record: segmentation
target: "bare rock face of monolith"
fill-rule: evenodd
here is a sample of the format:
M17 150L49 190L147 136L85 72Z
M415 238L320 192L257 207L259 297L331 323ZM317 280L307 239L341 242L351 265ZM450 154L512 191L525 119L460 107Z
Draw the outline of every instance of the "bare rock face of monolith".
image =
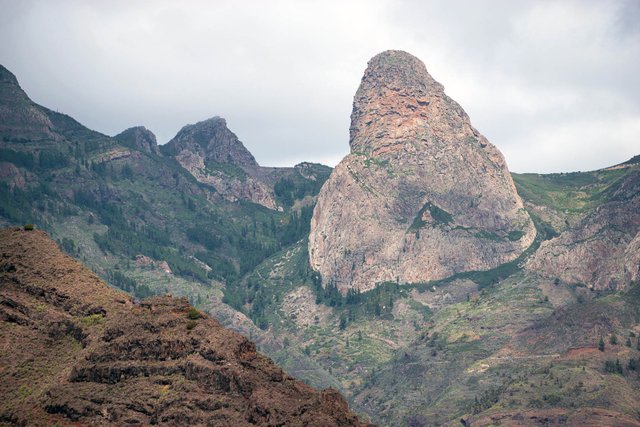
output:
M515 259L534 241L536 230L520 199L501 153L470 124L469 117L459 105L445 94L443 86L432 78L420 60L403 51L385 51L370 61L355 96L350 129L350 152L336 168L322 189L312 219L309 245L311 266L322 275L324 284L335 283L343 293L350 289L368 290L383 282L416 283L445 278L465 271L490 269Z

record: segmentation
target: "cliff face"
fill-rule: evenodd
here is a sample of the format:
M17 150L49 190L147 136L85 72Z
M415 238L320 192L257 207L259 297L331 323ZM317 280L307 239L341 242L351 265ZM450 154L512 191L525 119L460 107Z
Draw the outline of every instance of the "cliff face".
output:
M312 221L309 243L309 253L312 267L322 274L325 283L332 281L343 291L352 288L367 290L384 281L419 282L443 278L463 271L489 269L514 259L531 244L535 236L535 229L519 198L501 153L472 126L465 111L444 93L444 88L429 75L423 63L409 54L399 51L385 51L370 61L354 100L350 132L351 153L337 166L321 191Z
M3 385L0 395L0 420L21 425L98 425L149 424L226 426L266 425L366 426L348 408L342 397L333 390L318 391L290 377L268 359L257 352L254 344L241 336L224 328L215 320L194 310L185 300L164 296L136 303L128 295L111 288L76 261L63 254L42 231L0 230L0 333L4 349L0 353L0 379Z

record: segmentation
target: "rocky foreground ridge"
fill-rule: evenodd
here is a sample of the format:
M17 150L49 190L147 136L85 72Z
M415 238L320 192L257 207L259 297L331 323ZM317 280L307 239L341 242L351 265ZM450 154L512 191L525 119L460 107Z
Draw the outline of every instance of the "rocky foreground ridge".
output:
M0 380L3 385L0 395L0 422L21 425L106 425L143 424L237 426L253 425L356 426L367 425L350 412L344 399L334 390L318 391L290 377L268 359L257 352L254 344L241 336L224 328L215 320L195 310L183 299L156 297L138 303L126 294L111 288L79 263L61 252L45 233L14 228L0 230L0 334L3 344L0 354Z
M312 267L321 274L325 283L334 283L343 293L348 289L368 290L385 281L413 283L444 278L463 271L490 269L515 259L534 242L536 231L517 193L503 157L471 124L465 111L444 93L444 87L431 77L420 60L403 51L386 51L374 57L369 63L354 99L350 133L351 152L335 169L322 189L312 220L309 242L309 254Z

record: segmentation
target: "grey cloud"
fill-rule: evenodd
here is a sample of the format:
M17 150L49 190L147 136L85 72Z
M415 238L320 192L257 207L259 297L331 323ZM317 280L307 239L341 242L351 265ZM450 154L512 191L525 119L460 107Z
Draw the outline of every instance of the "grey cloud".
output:
M352 99L369 57L388 48L407 50L422 59L431 73L469 113L475 126L503 151L512 170L545 172L592 169L621 161L638 153L637 133L640 119L640 21L637 1L526 1L446 2L407 0L301 2L288 0L274 2L146 1L135 2L21 1L0 0L0 61L15 73L34 101L72 115L87 126L111 135L133 125L144 125L157 134L159 142L167 142L183 125L216 115L226 117L229 125L263 165L288 165L304 160L335 164L348 150L348 128Z

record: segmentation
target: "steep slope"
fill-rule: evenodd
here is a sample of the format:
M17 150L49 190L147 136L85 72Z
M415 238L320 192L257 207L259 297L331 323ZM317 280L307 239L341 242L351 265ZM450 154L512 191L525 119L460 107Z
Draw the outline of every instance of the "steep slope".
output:
M312 267L321 273L324 283L335 283L344 293L349 289L366 291L385 281L413 283L439 279L464 271L489 269L514 259L531 244L537 233L518 196L504 160L500 152L472 127L465 111L445 94L442 86L429 75L423 63L409 54L399 51L387 51L376 56L370 61L354 100L350 133L351 152L334 170L321 192L313 216L309 241L309 253Z
M50 118L37 107L26 95L20 88L16 78L11 72L0 64L0 135L3 140L13 140L21 142L28 140L50 140L54 141L62 139L61 135L57 134L53 129L53 124Z
M156 292L162 293L167 286L186 289L209 305L212 296L219 300L219 292L225 282L235 281L268 256L303 237L308 226L302 224L302 217L308 217L319 188L329 174L328 167L306 163L292 168L261 168L219 118L198 126L187 127L178 140L184 143L191 138L210 138L226 140L227 144L214 157L212 148L189 148L208 156L225 185L235 186L247 173L235 164L216 162L228 159L253 170L274 206L277 200L281 210L269 210L245 200L229 201L211 186L198 181L173 158L160 154L153 133L141 127L131 128L112 138L86 128L70 117L54 112L31 101L10 72L3 68L0 90L0 110L6 113L0 125L0 223L9 224L33 223L49 232L62 243L69 253L83 257L93 269L116 285L143 296ZM143 265L165 265L168 276L159 281L150 281L152 274ZM134 275L139 286L127 284ZM217 129L209 135L201 127ZM237 181L228 177L237 172L240 177ZM143 263L131 263L133 259L148 260ZM177 276L186 281L174 285Z
M0 266L0 329L4 345L0 356L2 387L0 403L0 418L5 422L45 425L170 424L190 425L201 424L225 426L261 425L367 426L348 410L346 403L337 392L330 390L320 392L292 378L255 350L254 344L192 308L185 300L164 296L136 303L128 295L110 288L80 264L62 253L43 232L6 229L0 232L2 259Z
M32 102L20 87L15 77L4 81L1 93L8 93L0 107L20 116L21 130L0 124L4 132L0 145L0 226L31 224L48 232L67 253L79 259L110 284L141 298L168 293L186 297L201 310L211 313L226 326L251 337L263 351L282 351L282 338L273 335L264 322L254 324L248 317L247 295L241 287L245 275L266 258L307 236L313 207L319 190L331 171L329 167L305 162L290 168L258 168L254 170L259 179L269 187L282 210L272 210L246 200L229 201L209 185L199 182L172 157L157 154L153 134L142 128L130 129L113 138L88 129L70 117L49 110ZM306 355L291 348L285 357L298 365L313 369ZM40 116L49 119L49 130L55 137L41 136ZM333 383L323 380L312 382L326 388ZM21 102L37 115L24 114Z
M628 288L640 278L640 166L631 162L606 170L582 173L572 176L573 181L580 183L575 187L557 188L555 195L561 194L570 203L580 203L578 211L571 215L571 207L564 204L559 210L557 205L550 201L536 196L534 183L540 185L558 178L551 176L542 176L534 181L533 177L518 177L523 194L530 195L532 201L527 201L532 210L548 218L566 218L559 236L542 244L540 248L527 264L527 269L573 284L581 284L596 290L619 290Z
M271 209L277 209L278 207L271 188L255 176L259 166L252 154L248 151L234 133L227 128L226 121L218 116L182 128L174 138L161 148L166 155L173 157L200 182L210 185L228 200L235 201L240 199L249 200Z

